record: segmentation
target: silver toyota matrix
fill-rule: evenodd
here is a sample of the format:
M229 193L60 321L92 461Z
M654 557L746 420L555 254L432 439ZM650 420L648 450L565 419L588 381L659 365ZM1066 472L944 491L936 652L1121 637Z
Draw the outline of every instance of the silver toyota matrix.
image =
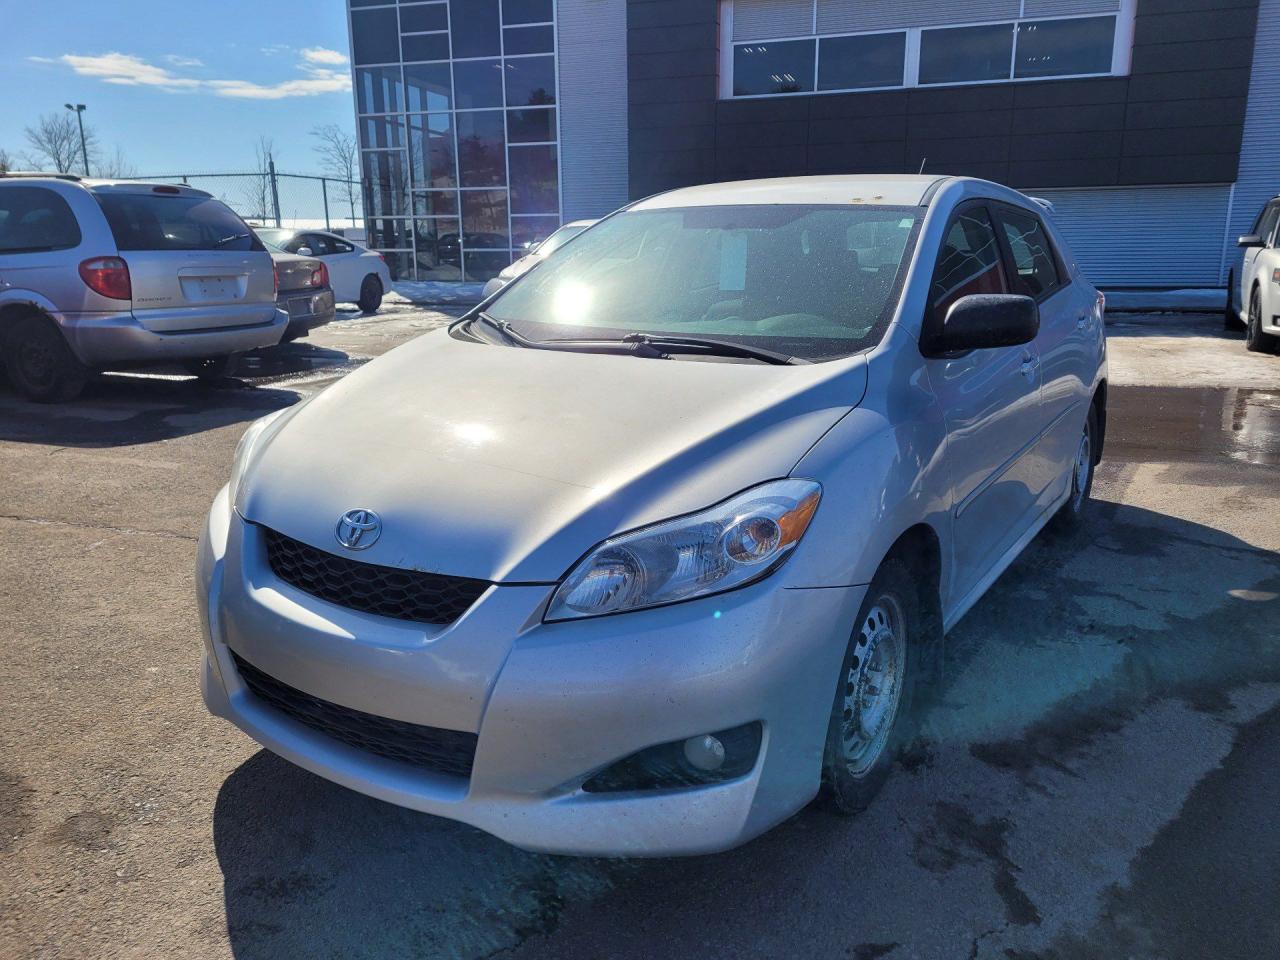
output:
M684 188L638 202L596 224L457 322L394 350L306 401L253 423L237 448L229 484L217 494L198 548L197 583L206 641L201 688L208 707L274 752L326 778L390 802L466 822L526 849L586 855L689 855L731 848L774 826L823 792L837 810L853 814L873 801L943 660L943 638L1043 526L1074 527L1087 503L1107 424L1103 297L1085 280L1043 205L998 184L965 178L839 176L756 181Z

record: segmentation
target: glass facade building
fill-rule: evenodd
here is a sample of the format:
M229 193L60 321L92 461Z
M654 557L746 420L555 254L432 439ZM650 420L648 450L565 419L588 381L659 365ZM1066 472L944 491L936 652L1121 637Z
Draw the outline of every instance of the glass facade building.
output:
M559 226L562 220L557 92L557 33L553 0L446 0L393 4L380 0L350 0L351 49L369 245L383 253L395 279L485 281Z

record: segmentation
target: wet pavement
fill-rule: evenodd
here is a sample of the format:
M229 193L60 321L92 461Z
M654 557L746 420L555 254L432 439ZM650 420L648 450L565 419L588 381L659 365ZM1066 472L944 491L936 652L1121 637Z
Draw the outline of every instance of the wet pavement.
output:
M311 393L390 346L449 317L400 306L382 318L353 317L249 363L217 385L169 375L99 377L78 402L58 409L24 404L0 389L1 550L0 555L0 703L0 955L31 956L651 958L777 957L1227 960L1280 954L1280 593L1280 357L1253 356L1211 316L1110 323L1113 382L1107 448L1087 525L1073 538L1040 536L951 633L946 678L914 744L868 812L848 821L814 805L751 844L717 857L654 861L577 860L526 854L470 828L373 801L293 768L202 711L195 685L199 644L189 576L198 526L247 421Z

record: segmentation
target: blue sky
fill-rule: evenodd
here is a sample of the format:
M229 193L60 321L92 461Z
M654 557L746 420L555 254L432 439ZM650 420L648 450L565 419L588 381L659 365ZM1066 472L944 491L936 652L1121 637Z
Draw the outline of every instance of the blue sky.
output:
M85 121L94 128L106 154L113 154L117 145L140 175L253 170L254 146L260 135L272 137L279 169L307 173L320 170L308 133L317 124L337 123L350 132L354 123L350 87L345 3L341 0L315 0L309 4L276 0L79 0L0 0L0 33L4 38L4 56L0 58L0 148L19 155L27 148L23 129L44 112L65 112L64 102L86 103Z

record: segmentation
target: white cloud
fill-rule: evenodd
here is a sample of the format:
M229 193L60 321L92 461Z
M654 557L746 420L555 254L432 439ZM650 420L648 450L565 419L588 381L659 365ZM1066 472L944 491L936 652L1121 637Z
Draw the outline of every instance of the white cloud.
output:
M133 55L115 52L91 56L68 54L56 58L28 57L34 62L67 64L78 74L96 78L110 84L151 87L168 92L207 92L220 97L267 100L311 96L350 90L350 78L347 72L316 64L345 64L347 58L338 52L321 48L311 48L302 52L303 59L295 65L304 76L266 84L240 79L203 79L184 76ZM171 54L163 58L175 67L204 66L199 60Z
M348 57L339 51L321 47L312 48L305 48L300 51L304 59L310 63L336 65L346 65Z

